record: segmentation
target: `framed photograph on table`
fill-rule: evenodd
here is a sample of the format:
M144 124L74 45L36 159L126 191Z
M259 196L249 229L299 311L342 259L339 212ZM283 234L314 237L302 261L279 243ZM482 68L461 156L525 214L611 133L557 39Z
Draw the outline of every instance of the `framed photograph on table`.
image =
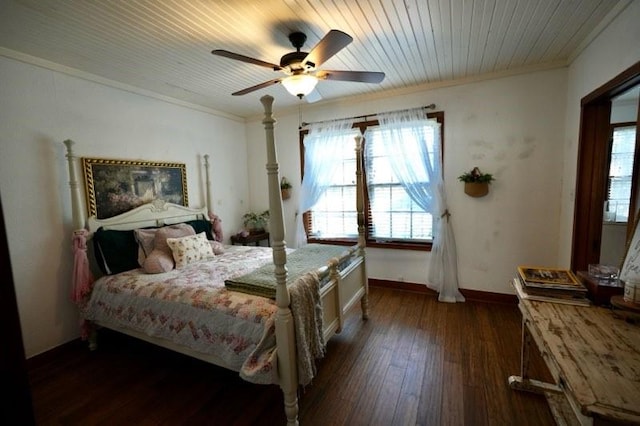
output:
M84 176L88 215L95 216L99 219L105 219L123 213L141 205L158 199L179 205L188 206L188 197L186 175L186 165L182 163L176 163L111 159L82 158L82 164Z
M552 268L540 267L522 266L518 266L518 271L523 280L530 282L534 282L561 285L577 285L577 280L572 272L566 269Z

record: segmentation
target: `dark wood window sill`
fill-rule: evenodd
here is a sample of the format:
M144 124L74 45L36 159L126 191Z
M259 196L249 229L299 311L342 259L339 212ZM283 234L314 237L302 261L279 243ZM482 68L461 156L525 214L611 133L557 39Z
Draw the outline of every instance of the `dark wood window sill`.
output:
M399 242L383 242L372 240L366 240L366 247L400 250L427 251L431 251L432 247L432 243L421 243ZM357 243L357 239L321 239L309 238L308 243L326 244L350 246Z

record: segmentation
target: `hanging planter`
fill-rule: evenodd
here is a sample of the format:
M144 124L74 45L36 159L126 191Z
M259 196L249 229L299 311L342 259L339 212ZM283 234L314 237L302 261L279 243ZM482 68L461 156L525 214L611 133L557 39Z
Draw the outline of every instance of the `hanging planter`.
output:
M477 166L470 171L465 173L457 178L464 183L464 192L471 197L482 197L488 194L489 190L489 185L494 179L492 175L488 173L482 173Z
M281 195L282 200L285 200L290 198L291 194L291 190L292 186L285 176L283 176L280 181Z
M465 182L464 187L464 193L472 197L482 197L488 194L489 190L489 184L485 182Z

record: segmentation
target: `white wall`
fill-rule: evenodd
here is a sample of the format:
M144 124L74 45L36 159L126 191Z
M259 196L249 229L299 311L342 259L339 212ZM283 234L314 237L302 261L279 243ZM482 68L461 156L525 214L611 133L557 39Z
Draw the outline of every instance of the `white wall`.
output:
M338 102L325 105L303 105L303 121L315 121L405 108L435 103L445 114L445 134L444 169L446 189L458 250L460 287L499 293L512 293L509 283L517 265L525 263L555 265L557 260L562 162L562 141L566 92L566 69L557 69L437 89L416 91L410 94L357 102ZM295 240L294 225L300 178L300 160L297 112L279 113L277 98L274 103L275 131L281 172L294 183L293 196L285 202L286 233L287 245L291 246ZM428 252L369 249L368 275L373 278L421 283L426 282ZM267 207L266 183L264 179L265 150L263 126L258 120L248 123L247 137L252 156L249 161L251 205ZM476 165L483 171L493 173L497 179L491 186L490 194L483 198L470 198L463 193L463 184L455 178Z
M72 227L67 167L63 140L70 139L76 141L75 152L78 157L135 159L186 163L190 206L202 206L205 202L202 156L209 153L212 164L211 177L215 210L222 218L227 237L236 229L248 198L245 127L243 120L233 120L124 91L6 58L0 57L0 190L7 229L10 254L26 354L28 358L79 336L77 310L69 300L72 260L70 239Z
M580 102L582 98L640 60L640 1L632 1L572 63L568 70L568 79L564 149L564 165L562 194L561 235L559 264L566 267L570 266L574 211L578 145L580 124Z

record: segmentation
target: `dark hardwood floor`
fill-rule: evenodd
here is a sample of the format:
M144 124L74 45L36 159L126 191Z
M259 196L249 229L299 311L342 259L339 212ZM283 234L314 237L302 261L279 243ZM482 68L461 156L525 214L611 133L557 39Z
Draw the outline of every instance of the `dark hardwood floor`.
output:
M329 341L327 355L319 364L318 374L311 385L300 391L300 423L306 425L554 425L550 411L543 397L509 389L507 376L519 373L521 318L516 305L469 302L458 304L439 303L433 296L413 292L370 287L370 320L361 321L359 307L348 316L344 331ZM285 423L282 396L278 386L254 385L243 381L235 373L112 332L102 331L97 351L91 353L83 342L73 342L30 360L28 364L35 416L38 425L275 425ZM549 374L540 357L535 356L532 370L538 378L547 379Z

